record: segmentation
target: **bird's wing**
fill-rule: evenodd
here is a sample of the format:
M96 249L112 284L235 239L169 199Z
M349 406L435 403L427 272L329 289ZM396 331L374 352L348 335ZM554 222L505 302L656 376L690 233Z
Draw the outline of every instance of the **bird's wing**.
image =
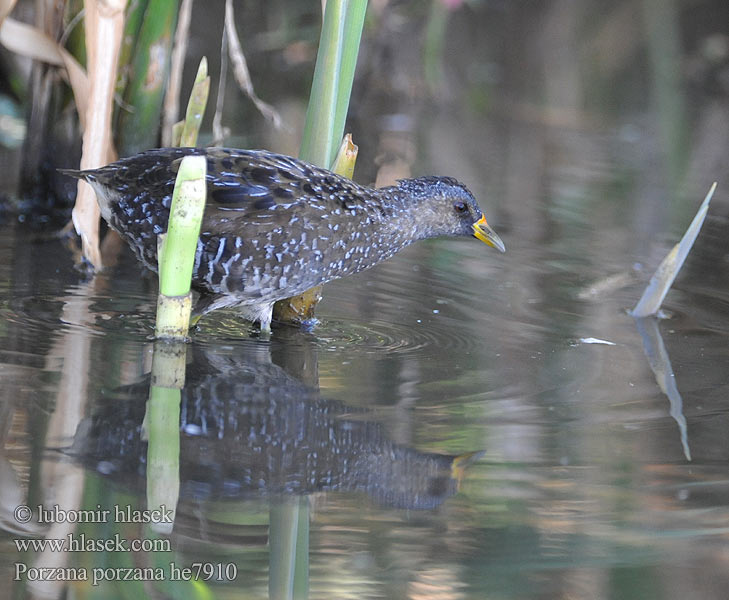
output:
M219 234L229 226L234 231L240 222L253 223L287 223L298 215L334 214L351 208L360 199L369 195L369 190L331 172L290 157L259 150L255 151L220 148L207 148L206 153L208 160L206 222L215 222Z

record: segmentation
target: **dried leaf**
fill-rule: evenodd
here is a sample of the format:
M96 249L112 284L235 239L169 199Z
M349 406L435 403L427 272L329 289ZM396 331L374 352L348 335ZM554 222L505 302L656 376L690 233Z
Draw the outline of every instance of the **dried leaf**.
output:
M83 129L84 128L89 94L89 87L88 78L84 69L73 56L39 29L11 18L6 18L0 27L0 44L15 53L36 60L57 66L65 67L69 82L71 86Z
M707 213L709 203L718 184L714 183L705 198L695 217L678 245L675 245L661 263L651 279L642 297L631 313L635 317L644 317L657 314L666 295L687 257L700 230Z
M344 137L334 161L329 170L346 177L352 179L358 152L358 146L353 143L351 133L347 133Z

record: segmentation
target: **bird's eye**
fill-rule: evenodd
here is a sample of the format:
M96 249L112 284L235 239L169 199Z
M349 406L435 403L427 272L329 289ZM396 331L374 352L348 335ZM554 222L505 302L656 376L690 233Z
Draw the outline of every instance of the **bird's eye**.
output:
M455 201L453 205L455 211L460 214L465 213L468 209L467 205L465 202L461 201Z

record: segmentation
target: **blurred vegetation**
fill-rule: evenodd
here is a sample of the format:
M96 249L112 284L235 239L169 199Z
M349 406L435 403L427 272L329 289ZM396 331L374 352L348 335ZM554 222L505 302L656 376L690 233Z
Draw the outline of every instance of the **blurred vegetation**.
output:
M127 70L126 82L121 107L116 124L116 137L119 153L124 156L134 154L157 145L162 107L166 83L169 77L170 58L179 5L176 0L138 0L129 4L132 9L125 33L125 38L134 38L128 64L119 66ZM141 19L141 25L135 37L135 30L138 26L137 19Z
M706 91L718 99L726 96L727 27L707 27L708 23L724 23L729 10L710 0L701 0L693 11L680 4L650 1L605 3L589 0L576 6L551 0L537 5L521 2L504 4L474 0L380 1L372 3L366 16L365 46L353 92L357 102L348 120L362 151L357 179L384 185L415 171L452 173L471 183L475 173L483 174L475 188L478 196L497 190L502 219L529 224L529 235L538 237L541 218L507 196L518 199L543 180L552 158L574 156L577 170L589 154L574 151L561 131L608 134L622 141L641 138L640 165L650 164L653 181L635 180L635 162L616 165L611 180L591 183L594 194L607 185L630 187L641 201L625 207L625 218L647 221L643 227L653 231L667 221L676 232L682 231L693 213L697 190L718 177L724 146L721 127L712 127ZM228 137L213 140L240 147L268 147L294 155L299 147L299 133L304 127L300 101L309 85L321 22L320 3L274 0L266 3L235 3L237 28L250 63L250 74L262 99L275 102L288 129L277 132L231 84L220 89L226 107L221 118ZM69 141L69 92L55 82L61 91L51 93L47 118L32 117L26 142L43 154L24 171L30 179L49 172L52 186L55 166L72 166L78 151L78 133ZM117 82L114 122L116 147L120 155L133 151L131 139L121 128L142 116L131 104L132 79L145 80L143 71L134 71L148 12L156 4L149 0L129 2ZM213 82L220 80L217 51L223 31L223 2L196 6L191 32L194 49L203 47L210 58ZM85 65L84 22L76 17L82 0L69 0L61 23L49 27L48 35L60 40ZM460 126L438 134L429 125L432 117L458 119ZM44 98L49 84L36 76L26 97ZM571 215L590 210L578 195L564 200ZM666 203L650 190L660 184L672 202ZM202 143L210 142L210 114L203 125ZM635 107L635 120L620 118L626 105ZM157 143L159 132L156 125L141 132ZM561 154L544 150L552 141L564 149ZM32 2L20 0L27 20ZM337 134L328 149L329 156L342 138ZM611 145L601 146L608 160L612 155ZM188 83L193 71L188 61L185 78ZM168 65L168 45L162 62L152 64ZM459 148L464 156L454 159Z

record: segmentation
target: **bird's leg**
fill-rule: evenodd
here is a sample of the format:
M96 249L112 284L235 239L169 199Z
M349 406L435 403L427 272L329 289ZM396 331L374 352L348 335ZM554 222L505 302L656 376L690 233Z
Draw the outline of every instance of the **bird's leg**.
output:
M271 334L271 325L273 308L273 304L266 306L262 309L259 321L260 323L260 327L261 337L265 339L269 339Z

